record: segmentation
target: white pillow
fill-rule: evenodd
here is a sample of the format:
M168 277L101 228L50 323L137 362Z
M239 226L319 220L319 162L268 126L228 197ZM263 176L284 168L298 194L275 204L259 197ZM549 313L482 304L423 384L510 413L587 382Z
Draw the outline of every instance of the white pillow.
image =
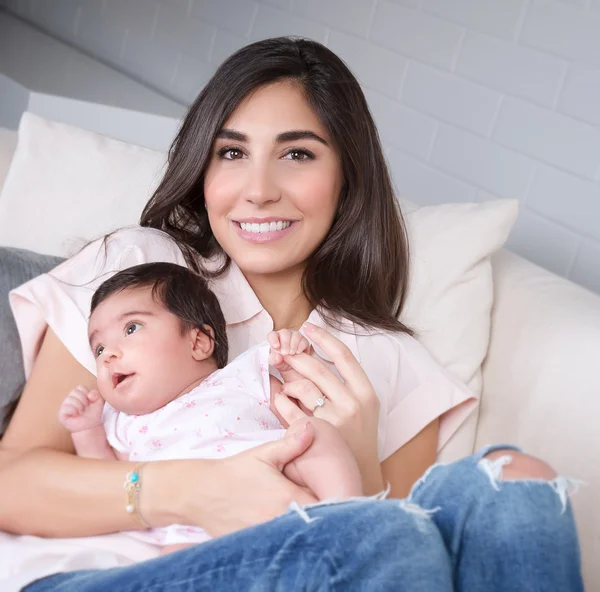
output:
M51 122L30 114L25 114L20 126L18 147L0 201L0 244L15 246L52 254L67 255L74 250L73 238L91 239L117 228L135 223L162 173L165 156L157 152L131 145L63 124ZM412 255L412 268L409 295L403 318L435 358L480 395L481 391L481 365L488 349L493 291L490 256L503 245L517 216L518 204L517 200L499 200L478 204L449 204L420 208L404 202ZM477 417L474 413L445 448L443 455L448 458L471 453L474 442Z
M17 147L0 196L0 245L29 249L48 254L67 256L75 252L88 241L121 227L137 223L143 208L164 172L165 154L129 144L71 126L50 121L26 112L20 122Z
M518 215L518 200L497 200L476 204L467 203L438 205L418 208L404 207L411 252L411 274L409 294L401 319L416 332L416 336L438 362L467 384L472 391L480 395L482 391L481 366L489 348L493 295L493 283L490 256L503 246ZM452 460L472 452L475 440L478 412L474 412L443 449L440 460Z

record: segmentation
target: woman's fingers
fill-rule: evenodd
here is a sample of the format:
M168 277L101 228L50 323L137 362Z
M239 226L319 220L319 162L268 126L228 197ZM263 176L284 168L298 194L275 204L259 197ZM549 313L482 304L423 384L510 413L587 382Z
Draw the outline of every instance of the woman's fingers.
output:
M284 361L304 378L308 380L314 384L320 392L325 394L331 400L342 405L349 394L340 379L332 373L323 362L304 353L293 356L285 356Z
M289 432L281 439L273 442L261 447L257 450L263 461L267 462L280 471L289 463L305 452L312 442L314 438L314 428L307 420L305 425L302 429L298 429L293 432Z
M307 418L307 414L302 410L285 394L281 392L274 398L274 405L280 417L284 419L287 424L290 425L298 420Z
M311 340L320 347L333 363L345 383L356 397L362 400L369 399L373 394L372 386L367 376L354 356L347 346L324 329L310 323L304 323L304 329ZM307 372L312 371L316 373L315 379L327 374L322 369L328 370L322 361L320 369L314 364L306 368ZM312 379L312 374L305 374L298 365L290 364L301 373ZM329 392L314 380L318 387L329 396ZM304 359L299 363L308 364Z
M285 384L283 388L283 394L300 402L304 408L312 412L315 408L317 400L323 398L322 392L308 379L303 379L290 382Z

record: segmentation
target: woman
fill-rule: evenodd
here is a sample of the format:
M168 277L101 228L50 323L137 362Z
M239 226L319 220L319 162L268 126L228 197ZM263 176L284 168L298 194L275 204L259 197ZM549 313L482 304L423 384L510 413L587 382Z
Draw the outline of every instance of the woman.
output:
M137 525L125 510L122 482L135 465L74 458L69 437L54 419L64 395L77 384L94 387L93 364L84 327L93 288L109 274L142 261L168 260L210 270L227 322L233 357L264 338L270 329L305 327L320 356L286 358L305 379L289 385L271 405L288 424L312 412L338 427L358 461L366 494L376 494L390 485L390 497L410 500L367 500L299 509L315 499L282 477L282 467L310 445L311 431L219 461L194 460L149 463L144 470L139 511L151 526L181 523L198 525L219 538L202 545L126 568L57 574L34 583L26 590L184 589L222 588L469 590L582 590L576 537L570 506L555 493L560 487L550 466L517 451L486 450L452 465L436 466L414 485L475 404L470 392L437 366L398 319L406 293L408 269L406 237L375 128L358 83L342 62L326 48L312 41L281 38L254 43L233 55L218 70L188 112L172 148L165 177L142 214L141 229L116 233L102 246L96 242L49 275L35 279L14 293L13 304L23 337L26 367L30 369L26 389L0 447L0 530L57 537L94 535L130 529Z

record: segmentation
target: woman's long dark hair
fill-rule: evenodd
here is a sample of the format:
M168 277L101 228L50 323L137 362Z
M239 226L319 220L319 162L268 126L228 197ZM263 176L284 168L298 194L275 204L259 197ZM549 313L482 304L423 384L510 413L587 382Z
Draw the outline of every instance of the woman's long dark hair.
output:
M177 241L189 265L196 269L201 265L197 255L206 258L225 254L212 233L204 203L204 181L217 134L242 100L258 88L280 81L289 80L296 82L327 131L338 153L343 173L343 185L334 222L327 236L309 259L303 278L303 292L313 307L319 306L327 312L329 322L339 326L337 318L347 318L361 326L396 331L411 332L398 318L405 300L408 283L409 260L406 230L389 175L376 128L363 93L356 79L341 59L323 45L307 39L281 37L256 42L239 50L222 64L191 106L171 147L165 176L142 213L140 225L164 230ZM229 267L230 259L225 256L221 274Z

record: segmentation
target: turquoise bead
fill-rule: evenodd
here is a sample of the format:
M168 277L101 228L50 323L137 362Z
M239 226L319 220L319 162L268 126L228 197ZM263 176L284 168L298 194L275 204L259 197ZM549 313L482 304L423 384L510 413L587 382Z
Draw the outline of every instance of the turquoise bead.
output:
M131 478L130 476L130 480L133 484L134 483L138 482L139 478L139 477L138 473L132 473Z

